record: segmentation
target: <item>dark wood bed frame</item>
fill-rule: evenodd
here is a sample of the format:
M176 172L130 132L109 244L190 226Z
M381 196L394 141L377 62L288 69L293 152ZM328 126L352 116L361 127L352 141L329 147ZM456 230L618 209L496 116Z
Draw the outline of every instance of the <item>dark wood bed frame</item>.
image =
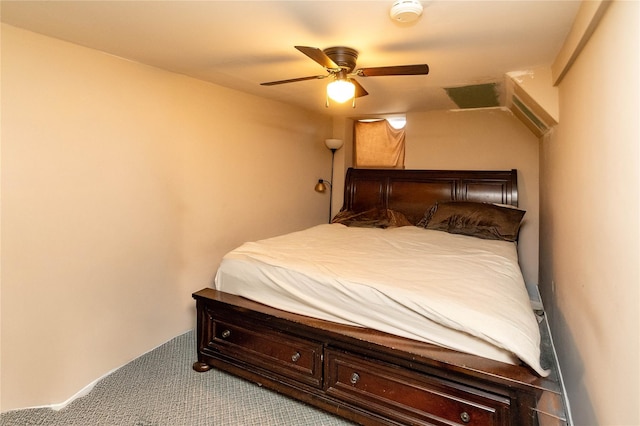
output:
M236 296L207 288L195 293L197 313L197 360L192 367L201 373L213 367L229 372L352 421L366 425L567 425L563 397L556 363L545 320L541 314L542 365L551 369L550 377L542 378L525 365L511 365L372 330L342 325L285 312ZM466 200L517 205L517 171L450 171L349 169L346 178L343 210L363 211L373 207L389 208L403 213L414 222L419 221L428 207L436 201Z

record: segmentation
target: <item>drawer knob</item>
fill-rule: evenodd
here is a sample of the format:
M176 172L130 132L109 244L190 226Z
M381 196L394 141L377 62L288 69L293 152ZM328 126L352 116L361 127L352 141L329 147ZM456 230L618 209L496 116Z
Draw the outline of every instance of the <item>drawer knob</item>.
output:
M465 423L468 423L470 420L471 419L469 414L466 412L462 412L460 415L461 420Z
M231 335L231 331L227 329L222 332L221 336L226 339L227 338Z
M291 358L292 362L296 362L300 359L301 355L299 352L295 352L297 353L293 354Z
M354 385L360 380L360 377L358 373L355 372L351 374L350 380L351 384L355 384Z

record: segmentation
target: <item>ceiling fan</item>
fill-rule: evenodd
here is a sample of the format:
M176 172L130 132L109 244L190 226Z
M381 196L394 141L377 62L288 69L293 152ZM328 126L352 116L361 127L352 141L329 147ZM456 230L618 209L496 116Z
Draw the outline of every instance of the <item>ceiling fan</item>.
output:
M355 68L358 52L352 48L340 46L327 48L323 50L314 47L302 46L295 46L295 48L325 68L327 74L304 77L260 83L264 86L269 86L332 77L333 81L327 86L327 97L339 102L344 102L353 98L353 104L355 108L355 98L368 95L367 91L353 77L391 76L408 75L426 75L430 71L427 64L389 66L382 67Z

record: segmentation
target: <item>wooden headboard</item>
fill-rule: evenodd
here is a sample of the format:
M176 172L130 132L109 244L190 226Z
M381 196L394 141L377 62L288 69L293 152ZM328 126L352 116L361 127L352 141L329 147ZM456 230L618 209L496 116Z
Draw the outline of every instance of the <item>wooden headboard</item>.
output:
M470 201L500 203L518 206L517 170L501 171L472 171L426 170L370 169L361 169L349 168L346 175L343 210L364 211L375 207L392 209L401 212L413 223L417 223L423 216L428 207L437 201Z

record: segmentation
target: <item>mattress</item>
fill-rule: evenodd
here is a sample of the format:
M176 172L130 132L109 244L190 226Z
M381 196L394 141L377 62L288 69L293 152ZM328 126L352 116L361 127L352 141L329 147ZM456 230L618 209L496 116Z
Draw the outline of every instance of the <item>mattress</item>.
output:
M224 256L215 279L216 289L294 313L354 326L365 327L511 364L518 363L520 359L543 377L549 374L540 364L540 334L518 263L516 243L457 235L410 226L386 229L349 227L339 224L324 224L301 231L259 241L246 243Z

